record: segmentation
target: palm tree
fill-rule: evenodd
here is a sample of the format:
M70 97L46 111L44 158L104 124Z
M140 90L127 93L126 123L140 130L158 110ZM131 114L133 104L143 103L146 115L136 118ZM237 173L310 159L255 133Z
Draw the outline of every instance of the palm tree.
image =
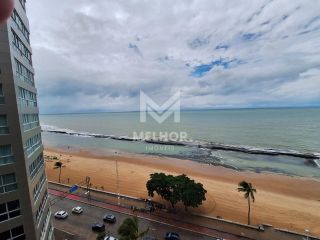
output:
M251 208L250 203L252 198L252 202L254 202L255 198L254 194L256 191L252 184L245 181L240 181L238 185L239 186L238 189L239 192L244 192L244 198L248 200L248 225L250 225L250 214Z
M137 217L132 217L134 218L126 218L121 225L118 230L118 234L120 235L120 240L137 240L141 238L146 235L149 231L149 227L143 231L141 232L139 232L139 228L138 219Z
M59 184L60 182L61 176L61 172L63 165L64 164L60 161L56 161L58 162L55 162L54 167L54 169L58 169L59 167Z

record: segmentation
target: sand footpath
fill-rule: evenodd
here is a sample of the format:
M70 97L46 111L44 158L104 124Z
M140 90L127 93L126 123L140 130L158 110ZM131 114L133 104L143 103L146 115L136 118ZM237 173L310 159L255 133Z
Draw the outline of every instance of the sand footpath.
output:
M57 156L65 165L62 170L61 182L73 184L83 181L86 176L90 176L93 187L102 188L108 191L116 192L116 158L118 163L119 187L121 193L133 196L147 198L147 193L145 185L151 173L158 172L164 172L176 175L183 173L203 184L207 192L207 200L200 208L191 210L200 214L223 217L225 219L246 223L247 209L247 202L243 197L242 193L237 192L237 185L239 181L245 180L253 183L257 191L256 200L252 206L252 224L268 223L278 228L284 228L301 232L308 228L315 235L320 236L320 180L291 177L273 174L245 172L240 172L222 167L213 166L186 160L155 156L120 154L116 156L103 156L84 151L65 151L54 149L45 149L45 156ZM58 181L58 175L59 171L53 168L55 160L46 160L46 169L49 181Z

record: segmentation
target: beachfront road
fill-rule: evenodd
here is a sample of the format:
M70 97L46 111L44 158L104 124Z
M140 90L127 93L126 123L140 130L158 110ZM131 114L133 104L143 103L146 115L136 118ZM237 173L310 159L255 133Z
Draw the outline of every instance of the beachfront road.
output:
M106 213L110 213L116 216L117 220L116 224L106 224L106 232L110 232L113 236L117 236L117 230L120 225L125 218L130 217L126 214L98 207L66 198L63 199L58 201L51 207L53 222L54 227L68 232L76 235L82 240L95 240L97 235L91 231L91 225L98 221L102 222L102 218ZM164 223L157 222L153 220L139 217L139 225L141 230L142 230L148 227L150 228L149 235L157 237L157 239L164 239L165 232L171 231L179 233L182 240L211 240L216 238L207 236L200 233L195 232L190 229L188 229L177 227ZM64 220L58 220L53 217L54 213L60 210L66 210L69 214L68 218ZM75 206L81 206L85 211L80 215L76 215L71 213L71 209ZM52 194L50 197L54 197Z

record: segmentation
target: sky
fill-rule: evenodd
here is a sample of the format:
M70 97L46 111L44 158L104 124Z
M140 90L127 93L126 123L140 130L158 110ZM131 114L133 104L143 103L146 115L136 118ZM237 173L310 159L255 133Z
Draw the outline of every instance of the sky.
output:
M27 13L30 21L33 62L36 73L35 78L38 91L38 100L41 113L93 112L114 111L139 111L140 91L142 91L160 105L180 90L182 109L236 108L301 106L320 106L320 1L316 0L254 0L197 0L138 0L134 1L124 0L74 0L42 1L27 1Z

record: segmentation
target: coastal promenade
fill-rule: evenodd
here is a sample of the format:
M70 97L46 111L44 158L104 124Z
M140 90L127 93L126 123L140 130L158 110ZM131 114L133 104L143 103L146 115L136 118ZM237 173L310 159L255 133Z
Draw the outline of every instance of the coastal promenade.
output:
M274 174L236 171L231 169L185 160L155 156L147 156L127 154L111 155L98 155L92 152L78 151L46 150L45 154L62 162L63 166L61 177L61 182L70 186L84 181L86 176L90 176L91 189L99 190L103 192L115 193L119 192L124 195L139 199L148 198L146 183L152 173L159 172L175 175L183 173L197 182L201 182L207 191L206 201L198 208L190 209L189 213L200 215L211 218L214 223L208 226L221 225L221 221L215 219L227 219L233 223L238 223L246 226L247 218L247 202L237 190L237 184L243 180L253 183L258 192L256 200L252 206L251 218L253 225L268 224L281 229L285 229L303 234L307 228L312 236L320 236L320 207L319 203L320 193L314 189L320 189L320 181L316 179L292 177ZM59 181L59 172L54 168L55 160L46 159L46 172L50 181ZM117 198L104 195L107 202L117 203ZM153 200L164 203L157 195ZM179 204L177 208L184 212ZM126 200L121 199L121 204ZM254 228L253 233L258 232ZM237 234L242 231L238 229ZM227 226L222 226L222 230Z
M116 212L130 216L136 216L140 219L142 219L158 224L162 224L176 228L185 231L187 231L205 236L214 239L237 240L243 240L250 239L243 237L234 235L222 232L209 228L189 223L185 221L172 218L165 214L156 214L144 213L136 211L132 211L132 210L125 207L115 205L104 202L91 199L91 200L86 197L80 196L73 194L66 194L65 192L52 189L49 188L49 193L53 196L60 198L59 200L68 199L82 203L88 204L93 206L98 207ZM54 203L59 201L58 198Z
M129 204L141 209L145 206L145 202L142 199L132 198L131 201L129 196L121 196L121 205L117 205L117 195L112 193L105 193L99 190L91 190L90 199L81 192L74 194L65 193L68 191L68 187L64 185L51 182L49 186L51 194L57 196L57 200L65 198L89 204L122 213L133 216L134 214L140 218L155 222L168 224L183 229L187 229L191 231L215 238L232 239L256 239L267 240L271 239L278 240L298 240L307 239L312 240L319 239L305 236L297 233L279 229L276 229L269 225L251 226L221 219L214 218L196 215L189 213L170 213L162 211L157 211L149 213L138 211L132 211Z

